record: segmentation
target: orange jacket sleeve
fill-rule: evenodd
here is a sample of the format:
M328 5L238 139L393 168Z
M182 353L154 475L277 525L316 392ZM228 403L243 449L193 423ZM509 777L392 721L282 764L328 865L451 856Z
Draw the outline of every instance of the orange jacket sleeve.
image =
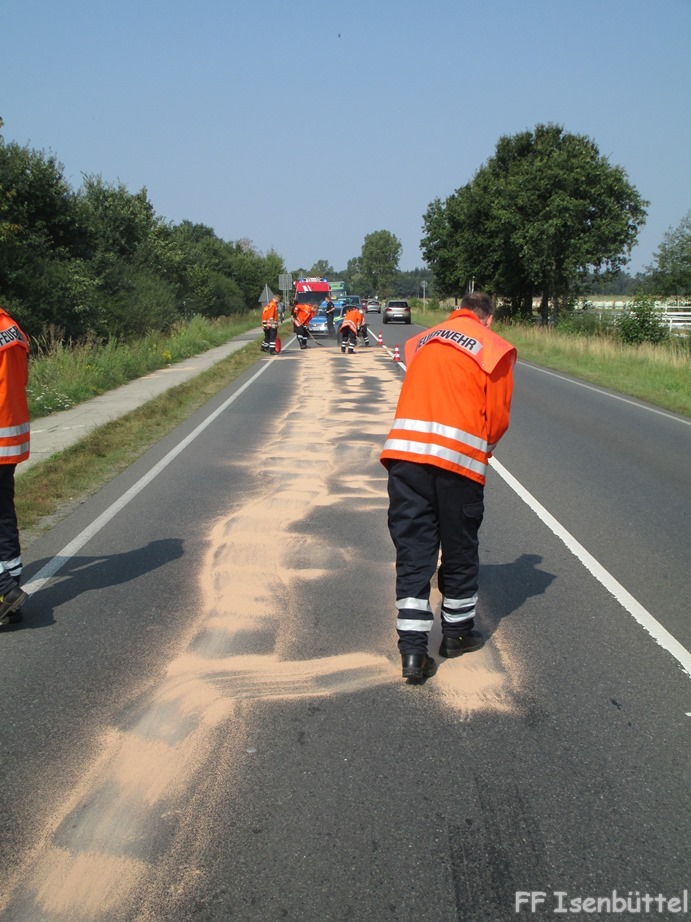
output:
M513 388L513 367L515 359L515 353L507 353L487 377L486 393L487 397L486 409L487 415L487 439L490 449L490 454L509 427L510 410Z

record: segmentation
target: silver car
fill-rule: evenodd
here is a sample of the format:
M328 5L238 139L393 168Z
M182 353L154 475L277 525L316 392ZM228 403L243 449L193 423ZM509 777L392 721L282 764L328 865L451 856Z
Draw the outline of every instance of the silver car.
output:
M389 299L385 306L382 318L382 323L387 323L391 321L399 321L407 324L411 324L411 310L407 300L399 299Z

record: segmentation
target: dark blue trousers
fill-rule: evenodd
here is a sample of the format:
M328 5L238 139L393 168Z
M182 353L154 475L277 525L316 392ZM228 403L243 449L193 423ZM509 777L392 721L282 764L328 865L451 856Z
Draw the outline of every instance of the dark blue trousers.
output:
M14 479L16 464L0 464L0 595L4 594L18 582L22 567L19 534L14 498L15 488Z
M398 647L401 654L426 652L429 632L432 626L433 614L429 601L431 580L436 571L441 548L441 566L438 580L442 598L442 631L446 636L459 637L473 628L478 585L479 563L479 532L484 512L484 485L436 466L397 460L389 463L388 493L389 499L388 526L396 551L396 592Z

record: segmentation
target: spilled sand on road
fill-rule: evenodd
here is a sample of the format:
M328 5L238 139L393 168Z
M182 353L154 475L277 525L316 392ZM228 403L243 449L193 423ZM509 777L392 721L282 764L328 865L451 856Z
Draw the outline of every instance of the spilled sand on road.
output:
M301 401L275 421L275 438L261 451L264 488L214 522L200 582L200 614L160 678L145 689L135 710L123 716L122 727L108 729L101 742L100 754L55 813L29 861L14 880L14 891L0 909L10 904L15 922L43 917L74 922L121 914L137 902L139 919L144 919L141 900L156 865L169 859L178 829L190 821L184 812L196 779L212 757L219 729L236 740L239 755L243 750L253 699L276 701L353 693L384 684L401 683L399 662L391 643L392 625L382 623L382 647L389 655L361 652L294 660L285 655L299 626L287 617L306 582L329 578L329 571L315 566L313 561L343 554L343 547L325 547L323 539L298 528L305 517L317 508L344 517L354 508L385 517L387 501L384 475L377 459L395 405L401 381L384 352L372 349L346 367L339 352L315 349L298 370L294 387ZM428 687L443 706L464 717L480 709L509 710L510 672L498 646L443 665ZM202 872L192 862L176 869L175 886L179 893ZM350 399L364 388L376 389L376 397L363 402ZM393 593L393 565L387 592Z

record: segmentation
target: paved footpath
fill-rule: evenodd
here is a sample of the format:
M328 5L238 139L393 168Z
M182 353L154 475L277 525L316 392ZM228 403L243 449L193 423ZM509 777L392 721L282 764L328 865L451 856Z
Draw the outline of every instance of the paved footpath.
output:
M135 409L169 389L189 380L253 341L258 341L260 334L259 330L248 330L224 344L193 357L154 372L64 411L31 420L31 457L17 467L17 476L54 454L67 448L84 438L92 430Z

